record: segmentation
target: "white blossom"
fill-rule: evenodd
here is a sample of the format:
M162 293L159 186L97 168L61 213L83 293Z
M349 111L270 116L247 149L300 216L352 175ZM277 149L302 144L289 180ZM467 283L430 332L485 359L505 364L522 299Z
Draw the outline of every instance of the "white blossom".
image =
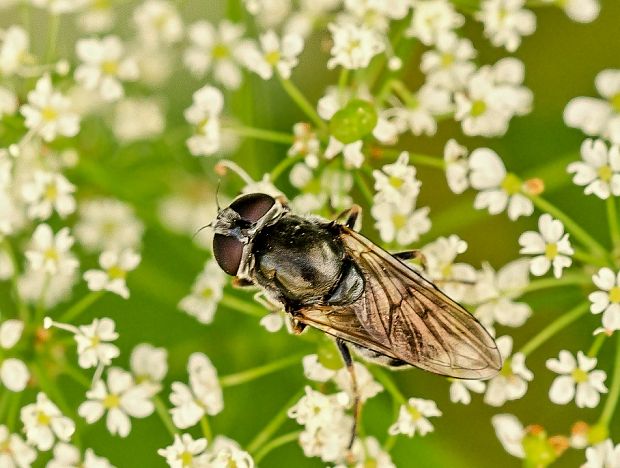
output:
M608 148L604 141L598 139L594 140L588 139L582 143L581 150L581 154L583 161L579 161L569 164L567 168L568 172L573 174L573 182L578 185L585 186L584 193L587 195L593 194L602 199L607 199L611 195L617 196L620 195L620 147L613 145Z
M372 58L383 51L385 46L380 34L376 30L347 21L338 23L329 23L328 28L332 36L333 45L330 51L331 56L327 64L328 68L332 69L339 65L346 69L357 69L366 68L369 64Z
M126 284L126 277L127 273L137 268L141 258L139 254L130 249L126 249L119 252L115 251L105 251L100 255L99 260L101 270L95 269L87 270L84 274L84 278L88 284L88 288L92 291L100 291L104 290L112 292L126 299L129 298L129 291Z
M11 25L5 30L0 38L0 75L7 77L23 72L24 66L30 62L31 57L28 51L30 47L29 35L25 29L18 25Z
M173 444L162 449L158 449L158 454L165 458L168 465L172 468L206 468L208 466L208 456L205 452L207 445L207 440L204 438L199 438L194 440L190 434L175 434Z
M40 270L50 275L59 274L71 274L78 266L78 260L71 254L70 249L74 242L74 240L68 228L62 228L58 233L54 234L50 226L46 224L39 224L32 235L32 243L30 249L25 252L31 268L36 271Z
M620 444L614 445L611 439L606 439L606 440L596 445L587 448L585 452L586 458L586 463L580 468L618 468L620 465Z
M118 338L118 334L115 330L115 324L113 320L109 318L102 318L100 319L94 319L90 325L82 325L78 327L77 332L74 337L77 344L78 360L79 366L86 369L102 365L110 365L112 360L120 355L118 347L110 343Z
M134 10L133 18L142 39L147 46L155 48L161 45L170 45L178 42L182 39L183 33L183 22L176 8L173 3L166 0L146 0Z
M267 80L273 76L274 70L284 79L289 79L291 75L292 69L296 67L298 63L298 57L302 52L304 45L304 41L302 37L296 34L291 34L285 35L281 38L271 29L260 36L260 50L254 42L247 42L242 48L240 53L242 61L247 68L259 75L262 79Z
M146 343L142 343L135 346L131 353L130 360L130 365L131 371L137 383L150 388L153 394L157 393L161 388L161 383L165 377L168 371L168 366L167 361L168 353L165 348L158 348Z
M63 416L57 406L52 402L48 398L44 393L39 392L36 398L36 402L25 406L21 410L20 417L24 427L28 443L34 446L39 450L46 451L51 449L56 439L67 442L75 431L75 423L67 417Z
M95 455L92 449L88 448L85 450L83 458L78 448L68 443L57 443L53 451L53 459L47 463L46 468L114 468L106 458Z
M22 195L28 206L28 216L32 219L48 219L55 210L63 218L75 211L76 203L73 194L75 191L75 186L68 181L62 174L42 171L35 171L32 176L32 180L22 185Z
M617 330L620 330L620 273L616 274L610 268L602 268L591 278L598 289L600 290L590 293L589 298L591 305L590 309L593 314L598 314L603 313L602 320L603 328L596 331L597 332L604 331L610 334Z
M528 231L522 234L519 238L519 243L521 246L520 254L535 255L530 261L530 270L533 275L540 276L546 274L549 269L553 267L553 273L556 278L560 278L562 274L562 269L569 267L572 263L571 255L574 253L569 240L569 234L564 232L564 227L561 221L554 219L548 214L543 214L538 220L539 232L532 231Z
M496 414L491 420L497 436L504 449L510 454L518 458L525 458L525 451L522 442L525 435L525 429L519 420L514 416L510 414Z
M30 446L24 442L22 438L18 434L10 433L5 425L0 425L0 446L2 449L0 452L0 466L10 468L25 468L31 466L37 457L37 452Z
M484 393L486 386L485 382L474 380L460 380L454 379L451 383L449 391L450 395L450 400L454 403L461 403L467 405L471 403L471 396L470 392L478 393L479 394Z
M476 18L484 24L484 32L494 46L503 46L510 52L516 51L521 42L521 37L533 34L536 28L536 18L533 12L522 7L525 5L525 0L484 0L481 4L481 11L476 14Z
M606 393L607 389L604 383L607 374L601 370L593 370L597 362L596 358L586 356L581 350L577 354L577 360L569 351L561 350L558 359L547 359L546 364L547 368L561 375L554 380L549 392L549 396L552 402L563 405L574 399L577 406L582 407L593 408L597 406L600 400L600 393Z
M484 402L489 405L498 407L503 405L507 401L521 399L527 391L528 382L533 379L533 373L525 366L525 356L521 353L516 353L511 356L512 346L512 338L507 335L495 339L503 361L503 367L499 374L491 379L488 383L486 392L484 398Z
M187 141L187 145L191 153L196 156L205 156L212 155L220 149L221 142L220 117L224 103L223 95L218 89L211 86L205 86L194 93L192 105L184 111L184 115L186 120L195 127L194 133Z
M456 194L462 194L469 186L469 167L468 152L467 148L461 145L455 139L449 139L444 148L444 156L446 180L451 191Z
M215 260L209 260L205 265L203 270L196 279L192 287L192 293L184 297L179 303L179 308L190 315L194 316L201 323L207 324L212 322L217 306L223 295L223 289L227 281L226 276Z
M431 417L438 417L442 415L441 411L437 407L435 401L416 398L410 398L406 404L401 405L397 421L389 427L388 432L391 435L403 434L412 437L417 433L423 436L434 430L432 423L427 419Z
M410 27L406 31L406 35L418 38L424 45L433 45L439 38L464 24L464 17L456 12L452 3L445 0L414 0L412 20Z
M461 89L465 84L469 76L474 72L476 67L472 61L476 57L476 52L470 40L461 37L451 32L439 35L434 49L426 52L422 55L420 65L421 71L425 74L429 83L454 91Z

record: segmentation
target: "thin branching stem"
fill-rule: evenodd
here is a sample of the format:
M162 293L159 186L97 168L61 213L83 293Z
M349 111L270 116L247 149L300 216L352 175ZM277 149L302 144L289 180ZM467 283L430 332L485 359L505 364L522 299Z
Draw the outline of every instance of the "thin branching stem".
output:
M103 296L104 291L90 291L90 292L68 309L65 312L59 319L60 322L71 322L77 318L80 315L89 307L96 302L99 298Z
M298 354L274 361L270 362L267 364L243 371L225 376L220 378L220 383L222 387L229 387L244 384L278 371L290 366L300 363L305 354Z
M239 136L286 145L291 145L295 139L294 135L288 133L253 127L243 126L236 126L228 128Z
M614 360L613 379L605 404L599 420L601 424L608 427L614 415L617 404L620 397L620 333L616 333L616 351Z
M292 442L296 441L301 433L301 431L294 431L278 437L265 444L256 454L254 458L255 463L257 464L268 454L272 451L282 446Z
M164 425L172 437L180 432L175 426L171 418L170 414L166 405L160 397L156 395L153 399L154 404L156 412Z
M290 97L307 116L312 120L316 127L322 130L326 130L327 127L325 122L321 118L316 111L314 107L294 83L288 79L282 78L279 74L278 77L283 88Z

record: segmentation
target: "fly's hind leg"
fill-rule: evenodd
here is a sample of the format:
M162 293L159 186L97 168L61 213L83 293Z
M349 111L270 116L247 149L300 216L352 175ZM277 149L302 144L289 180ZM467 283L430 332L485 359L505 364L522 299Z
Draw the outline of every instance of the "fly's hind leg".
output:
M354 419L351 437L348 447L349 451L351 449L355 440L357 433L357 428L359 421L361 407L354 365L349 349L345 342L337 337L336 343L349 373L351 379L353 398L353 407Z
M339 214L336 218L337 221L346 218L344 223L348 228L356 230L355 228L357 220L361 217L362 209L360 205L354 204L349 209L345 210Z
M408 260L419 261L424 267L426 264L426 259L424 255L421 250L408 250L410 251L405 251L393 253L392 256L401 260Z

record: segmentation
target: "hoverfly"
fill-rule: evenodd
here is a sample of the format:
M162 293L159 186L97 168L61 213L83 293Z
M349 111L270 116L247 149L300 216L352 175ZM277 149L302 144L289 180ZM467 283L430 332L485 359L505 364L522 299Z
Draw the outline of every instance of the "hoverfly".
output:
M272 303L284 308L289 317L293 331L298 334L307 326L316 328L334 337L352 378L353 388L356 394L355 376L348 345L354 346L363 357L391 366L411 365L437 374L460 379L489 379L501 369L501 358L494 340L481 324L468 312L403 261L415 257L416 251L390 254L353 229L361 209L356 204L332 222L315 216L300 216L292 213L284 200L259 192L238 197L227 208L219 210L214 224L213 252L219 265L226 273L235 277L235 284L242 286L259 286ZM356 397L354 415L358 417L359 401ZM337 221L346 217L344 224Z

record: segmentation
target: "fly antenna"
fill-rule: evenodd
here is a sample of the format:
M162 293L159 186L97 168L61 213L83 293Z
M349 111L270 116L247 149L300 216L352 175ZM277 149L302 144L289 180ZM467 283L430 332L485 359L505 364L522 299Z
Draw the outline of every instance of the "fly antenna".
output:
M210 222L210 223L201 227L194 233L192 237L192 242L196 236L202 231L207 228L211 228L213 226L213 222Z
M215 198L217 210L218 212L222 210L221 209L219 201L219 192L221 184L221 177L218 181L216 189Z

